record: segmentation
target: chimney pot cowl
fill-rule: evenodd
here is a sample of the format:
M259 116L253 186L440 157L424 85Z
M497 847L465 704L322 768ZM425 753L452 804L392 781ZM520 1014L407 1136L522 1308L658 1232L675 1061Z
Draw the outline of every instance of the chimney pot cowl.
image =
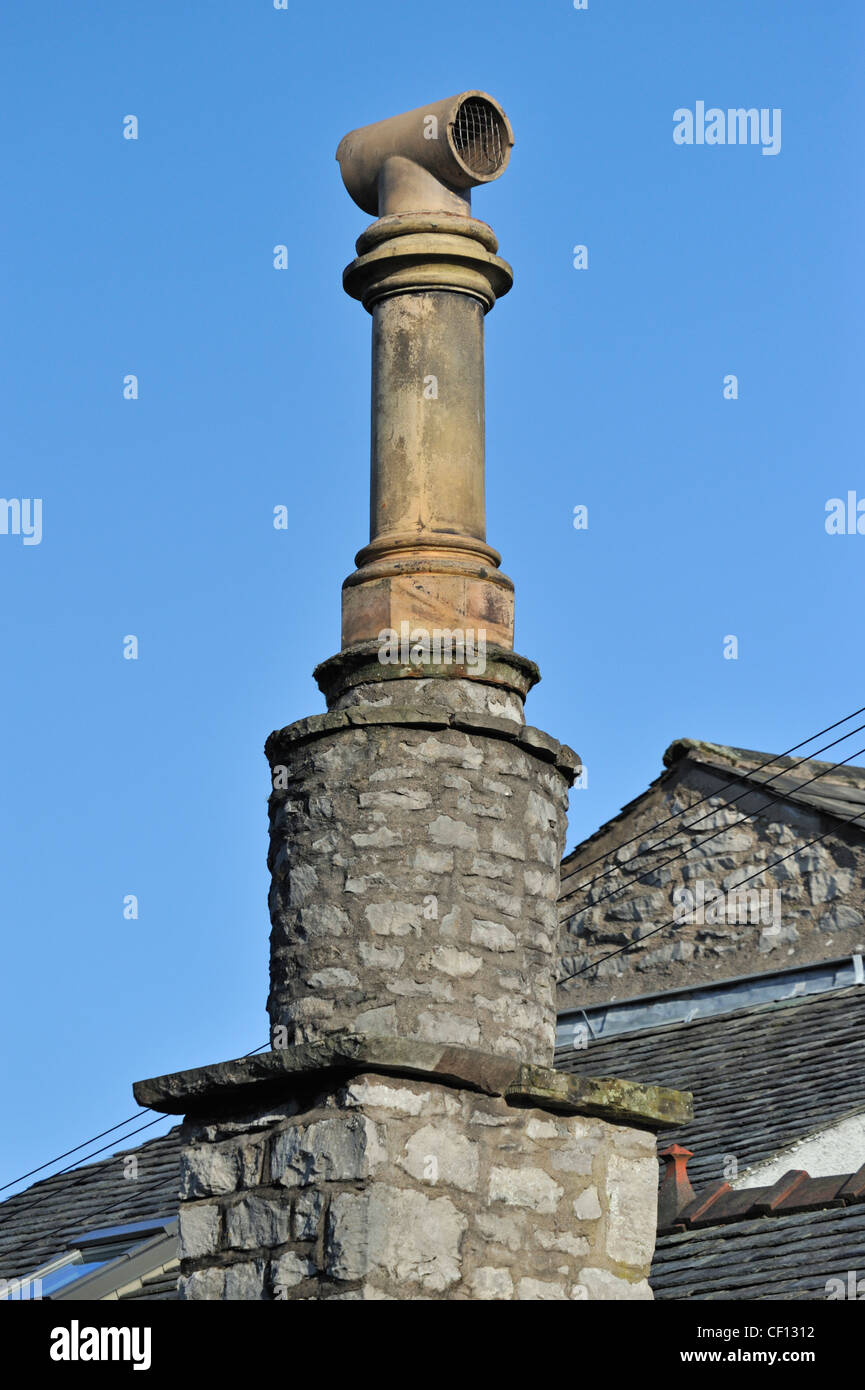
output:
M511 124L499 103L482 91L471 90L347 133L335 152L346 188L354 201L368 214L379 216L396 213L449 211L470 215L470 189L498 178L507 166L514 140Z
M693 1156L693 1151L675 1143L660 1153L659 1157L665 1161L665 1171L658 1198L658 1231L670 1230L678 1217L695 1199L695 1194L687 1173L688 1160Z

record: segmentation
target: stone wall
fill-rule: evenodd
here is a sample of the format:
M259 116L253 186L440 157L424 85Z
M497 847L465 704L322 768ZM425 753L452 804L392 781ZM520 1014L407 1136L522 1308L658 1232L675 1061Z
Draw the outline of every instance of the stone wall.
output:
M435 1082L366 1072L333 1086L267 1107L185 1122L180 1222L182 1268L181 1297L188 1299L317 1299L626 1300L652 1298L646 1278L654 1249L657 1171L652 1132L599 1119L510 1104L504 1098Z
M865 830L840 826L838 821L806 806L783 800L765 807L777 793L771 787L745 795L734 806L724 805L742 793L742 785L726 787L732 775L684 759L676 763L654 789L566 860L560 903L560 975L566 976L624 945L630 948L560 986L559 1007L599 1003L836 958L865 949ZM682 890L693 894L692 919L650 934L690 905ZM734 898L735 885L758 872L745 886L751 898ZM655 824L690 807L693 812L655 830ZM614 866L619 870L585 888L580 886ZM795 849L829 831L828 838L811 848ZM721 894L724 915L709 900Z
M476 680L426 677L393 679L386 681L362 681L341 691L330 704L331 710L345 710L361 706L378 709L411 707L416 710L444 710L455 714L470 713L511 720L520 725L525 725L524 700L517 690Z
M418 699L412 708L393 704L392 682L363 690L363 703L300 722L271 736L267 747L274 787L270 802L271 1022L276 1047L347 1031L448 1042L545 1064L552 1058L555 1023L554 973L559 868L575 754L520 721L477 708L479 686L470 687L474 708L451 709ZM429 683L455 700L465 682L438 681ZM501 707L512 698L491 690Z

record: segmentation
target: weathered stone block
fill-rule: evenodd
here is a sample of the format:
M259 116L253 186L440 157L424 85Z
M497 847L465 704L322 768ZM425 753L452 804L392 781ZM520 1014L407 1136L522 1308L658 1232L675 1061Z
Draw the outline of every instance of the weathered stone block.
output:
M266 1262L262 1259L231 1264L225 1270L225 1280L223 1298L228 1301L260 1301L269 1298L269 1293L265 1281Z
M320 1228L324 1204L324 1196L322 1190L304 1189L297 1193L292 1203L294 1218L294 1239L300 1241L315 1241Z
M340 1193L331 1202L325 1251L327 1272L333 1279L356 1280L379 1274L399 1285L416 1284L423 1292L440 1293L460 1279L459 1243L469 1222L448 1197L428 1197L420 1192L377 1184L362 1193Z
M240 1160L237 1148L218 1147L213 1144L204 1144L184 1149L181 1156L180 1175L180 1190L182 1199L191 1199L204 1196L226 1194L234 1191L239 1184L240 1172Z
M225 1268L203 1268L179 1277L178 1284L178 1296L182 1301L218 1301L224 1298L225 1284Z
M270 1285L275 1299L285 1298L288 1291L296 1288L299 1283L316 1275L316 1265L307 1257L294 1252L285 1252L270 1263L269 1272Z
M489 1197L491 1202L503 1202L507 1205L526 1207L540 1214L554 1214L565 1189L540 1168L514 1168L498 1166L492 1169L489 1185Z
M274 1138L271 1154L271 1171L274 1181L287 1187L304 1186L319 1181L358 1181L369 1177L385 1158L374 1123L362 1114L346 1113L287 1129Z
M578 1222L593 1221L601 1217L602 1211L596 1187L589 1187L573 1201L572 1206L574 1216Z
M179 1215L179 1255L181 1259L194 1258L211 1255L217 1251L220 1243L221 1217L219 1206L215 1204L196 1203L182 1205Z
M607 1204L606 1251L613 1261L637 1268L650 1266L654 1251L657 1225L656 1203L653 1199L657 1188L657 1161L654 1155L639 1159L614 1152L609 1155L606 1167Z
M579 1272L579 1282L585 1288L588 1301L622 1301L651 1300L653 1296L648 1281L644 1279L632 1283L622 1279L605 1269L586 1267Z
M419 1181L439 1183L465 1191L476 1191L479 1183L479 1166L480 1156L477 1142L464 1134L459 1126L452 1121L437 1119L414 1132L404 1145L404 1157L397 1159L398 1164Z
M256 1195L248 1195L225 1209L225 1242L232 1249L268 1248L282 1244L289 1240L291 1235L290 1221L291 1213L289 1203Z

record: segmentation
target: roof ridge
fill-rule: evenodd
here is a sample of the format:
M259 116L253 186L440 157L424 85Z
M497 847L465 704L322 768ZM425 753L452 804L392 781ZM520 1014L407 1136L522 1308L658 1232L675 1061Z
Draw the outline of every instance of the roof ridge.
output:
M732 1188L728 1182L715 1179L694 1192L692 1199L663 1225L658 1227L658 1235L693 1231L703 1228L736 1223L757 1218L783 1216L865 1203L865 1164L857 1172L813 1177L805 1170L792 1168L770 1184L752 1188Z
M865 765L842 765L813 758L801 759L702 740L683 737L672 740L663 754L663 770L644 790L624 804L618 812L603 822L597 829L574 846L562 859L562 865L568 865L584 849L606 833L625 817L669 776L677 764L689 756L694 762L726 774L734 773L734 780L752 781L762 788L778 771L832 769L832 777L821 777L824 787L831 788L840 784L844 787L865 791ZM842 813L827 806L813 808L846 824L850 821ZM777 785L779 799L796 801L796 789ZM754 772L762 771L764 764L767 769L776 768L775 773L767 771L765 778L754 777ZM813 798L806 794L801 798L809 805L820 795L816 791ZM668 819L673 820L689 812L686 808ZM708 794L703 800L711 803L711 797L720 796L718 792ZM860 822L856 829L864 829ZM644 833L649 836L651 827Z
M858 765L840 766L835 762L806 757L799 758L788 755L772 755L767 752L687 738L681 738L673 741L665 751L663 758L664 766L668 769L687 756L716 765L715 759L720 758L725 768L731 766L735 771L753 772L763 765L767 767L796 768L818 768L833 769L837 780L859 787L865 787L865 767ZM756 766L744 770L736 765L741 762L749 763L753 761Z

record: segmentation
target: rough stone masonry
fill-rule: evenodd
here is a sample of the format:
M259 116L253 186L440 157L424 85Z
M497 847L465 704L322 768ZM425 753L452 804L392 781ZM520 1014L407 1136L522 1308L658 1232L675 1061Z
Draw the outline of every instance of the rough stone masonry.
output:
M652 1132L687 1120L690 1097L659 1088L565 1076L552 1070L555 1023L556 913L568 791L579 762L572 750L524 722L523 705L538 668L513 651L513 591L484 532L483 318L513 278L489 227L471 218L470 189L504 171L513 137L501 107L483 93L471 92L347 135L338 154L348 191L378 221L362 235L344 285L374 316L371 534L343 588L343 649L315 671L329 710L279 730L266 742L270 769L271 1052L138 1083L139 1103L185 1116L181 1182L181 1296L191 1300L644 1299L654 1243L658 1173ZM408 623L410 631L484 632L484 666L419 656L424 644L383 663L381 633Z
M724 979L862 953L865 940L865 819L853 820L862 798L862 770L797 758L774 758L762 774L763 788L755 781L736 781L767 761L767 755L680 739L664 755L666 770L653 785L565 860L560 905L560 1003L587 1005L679 988L691 988ZM675 932L652 933L678 914ZM710 907L712 895L720 895L721 911ZM654 828L673 817L659 832Z
M272 736L268 743L275 783L284 782L271 796L271 1023L287 1042L309 1041L345 1030L458 1044L548 1065L554 1044L556 905L572 754L538 732L496 715L384 703L396 682L389 683L376 702L304 722Z
M318 1300L511 1299L591 1300L652 1298L646 1277L654 1248L657 1192L654 1128L680 1123L690 1114L684 1097L664 1088L570 1076L468 1049L403 1040L337 1035L327 1043L306 1044L137 1084L138 1102L171 1112L186 1110L180 1209L181 1296L188 1299Z

